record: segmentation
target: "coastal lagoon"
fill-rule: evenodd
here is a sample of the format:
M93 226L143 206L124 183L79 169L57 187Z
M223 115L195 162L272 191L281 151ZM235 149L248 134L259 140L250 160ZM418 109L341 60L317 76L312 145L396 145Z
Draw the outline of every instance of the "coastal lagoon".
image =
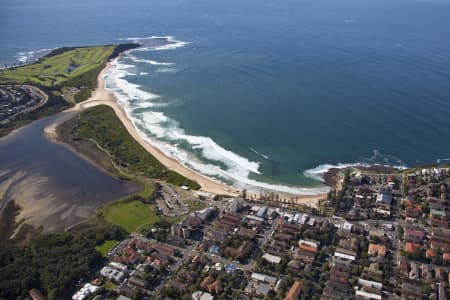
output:
M96 45L129 41L138 41L152 44L139 51L134 51L114 62L106 77L106 87L114 92L143 136L162 150L197 171L233 185L258 190L264 189L301 194L316 193L325 190L319 180L322 173L330 167L374 163L409 167L426 163L449 163L450 154L450 0L389 1L332 0L310 1L238 1L138 0L126 5L120 1L82 1L72 2L20 0L1 4L0 49L0 62L9 64L35 58L39 51L62 46Z
M140 187L134 183L118 180L99 170L62 145L51 142L44 136L44 128L66 113L61 113L53 116L34 122L7 136L0 139L0 191L2 198L0 204L0 212L9 201L13 200L22 208L16 222L25 219L25 223L38 227L42 224L47 232L64 230L91 217L97 207L111 202L131 193L139 191Z

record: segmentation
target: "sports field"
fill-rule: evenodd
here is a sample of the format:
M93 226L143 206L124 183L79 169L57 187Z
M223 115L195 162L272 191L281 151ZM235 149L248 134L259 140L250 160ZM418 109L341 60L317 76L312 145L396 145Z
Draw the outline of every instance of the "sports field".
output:
M153 206L149 205L137 200L135 200L128 202L123 202L119 201L104 208L103 213L104 217L110 223L119 225L126 229L129 232L136 232L139 227L143 225L151 225L161 220L161 217L155 213Z

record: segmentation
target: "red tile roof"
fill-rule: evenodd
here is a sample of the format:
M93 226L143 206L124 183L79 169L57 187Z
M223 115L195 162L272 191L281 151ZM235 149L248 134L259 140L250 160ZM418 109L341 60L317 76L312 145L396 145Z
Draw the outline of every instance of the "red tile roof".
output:
M434 250L430 249L426 251L426 257L429 258L436 257L437 255L437 254Z
M421 248L421 245L413 243L407 242L405 245L405 251L409 253L413 252L417 249Z
M443 260L450 261L450 253L444 253L443 256Z

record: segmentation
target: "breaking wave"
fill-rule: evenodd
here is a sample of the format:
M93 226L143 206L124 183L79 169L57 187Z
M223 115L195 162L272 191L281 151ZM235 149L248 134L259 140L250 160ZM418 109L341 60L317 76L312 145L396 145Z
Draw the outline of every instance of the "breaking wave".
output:
M315 188L307 188L286 186L257 181L251 178L251 174L262 174L259 170L260 162L250 160L224 148L215 142L212 138L204 136L198 136L187 134L179 125L177 121L166 116L163 112L154 110L159 104L156 100L160 96L145 90L139 85L130 82L126 79L133 71L136 66L122 61L140 62L155 65L166 65L170 63L161 63L150 60L144 60L133 56L134 51L143 51L141 47L130 51L123 56L112 61L111 66L105 74L105 88L113 93L124 108L128 116L143 138L149 143L161 150L164 154L177 160L184 165L204 175L212 177L221 181L231 182L236 188L245 188L251 191L259 192L264 191L271 191L296 195L312 195L326 192L328 188L323 186ZM179 48L189 43L176 40L172 37L151 37L149 38L127 38L132 41L142 43L143 40L165 38L169 45L162 45L150 46L151 42L147 41L143 47L147 50L167 50ZM269 157L250 148L254 152L265 159L269 159Z
M331 169L335 168L342 169L350 167L366 167L370 166L369 164L359 163L339 163L337 164L321 164L314 168L306 170L302 173L307 177L316 180L324 182L323 175Z
M162 67L164 68L160 68L155 71L158 73L173 73L178 71L178 69L170 67Z
M261 153L257 151L251 147L248 148L251 150L251 151L265 159L268 159L266 160L270 159L270 157Z
M144 63L150 64L152 65L163 66L167 66L174 65L174 63L164 62L160 62L152 60L142 59L140 59L136 57L131 54L128 55L128 56L133 62Z
M333 168L342 169L350 167L369 167L376 164L380 165L389 166L395 167L399 169L405 169L408 167L401 160L394 156L390 155L386 155L381 153L376 149L375 149L372 156L366 158L362 158L361 161L352 163L323 164L317 166L311 169L306 170L302 173L307 177L316 180L324 182L323 175Z
M47 49L46 47L45 49L41 49L32 51L25 51L17 52L15 56L16 59L22 64L26 64L32 62L49 53L55 49L56 48Z
M183 47L190 43L188 42L177 40L172 36L151 36L149 37L133 37L118 39L121 40L125 40L141 44L141 47L133 50L134 51L141 51L154 50L152 51L161 50L171 50Z

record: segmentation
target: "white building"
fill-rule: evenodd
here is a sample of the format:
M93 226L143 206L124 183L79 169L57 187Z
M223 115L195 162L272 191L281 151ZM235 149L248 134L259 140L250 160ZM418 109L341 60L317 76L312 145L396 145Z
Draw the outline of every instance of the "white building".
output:
M198 291L197 291L192 294L192 299L195 300L213 300L214 298L215 297L206 292Z
M119 263L115 262L111 262L110 261L109 266L112 268L122 272L127 273L128 271L128 267L126 265Z
M277 281L276 278L271 276L260 273L252 273L251 278L257 281L259 281L263 282L268 283L271 285L275 285L276 281Z
M125 278L125 274L123 272L119 271L107 266L105 266L100 270L100 274L105 277L116 282L120 282Z
M90 295L96 292L96 291L100 288L89 283L86 283L82 288L73 295L72 299L75 300L82 300L86 298Z
M275 264L279 264L281 261L281 257L274 255L270 255L272 254L265 253L262 257L262 258L271 263Z

